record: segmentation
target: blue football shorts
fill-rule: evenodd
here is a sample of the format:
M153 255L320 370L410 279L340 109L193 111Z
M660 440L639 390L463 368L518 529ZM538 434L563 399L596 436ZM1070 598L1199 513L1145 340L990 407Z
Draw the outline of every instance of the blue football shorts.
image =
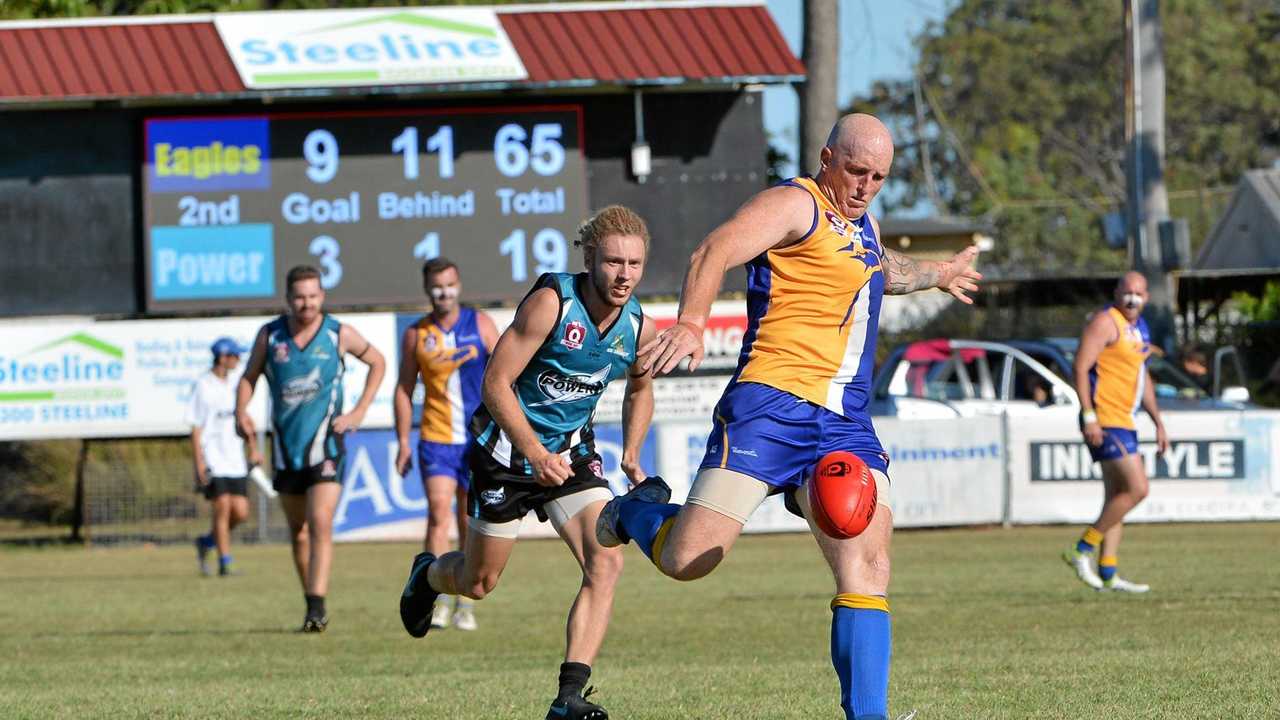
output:
M734 382L726 390L716 408L713 427L700 468L724 468L750 476L782 491L801 487L820 459L828 453L841 450L851 452L865 462L869 468L888 474L889 459L876 435L869 416L846 417L791 394L763 384Z
M1089 445L1089 451L1094 461L1099 462L1119 459L1127 455L1132 455L1138 453L1138 443L1136 430L1123 428L1109 427L1103 427L1103 441L1101 445L1096 447Z
M418 466L422 480L435 476L444 476L453 478L464 490L469 490L470 482L470 473L468 462L469 443L456 444L446 443L438 443L420 440L418 444Z

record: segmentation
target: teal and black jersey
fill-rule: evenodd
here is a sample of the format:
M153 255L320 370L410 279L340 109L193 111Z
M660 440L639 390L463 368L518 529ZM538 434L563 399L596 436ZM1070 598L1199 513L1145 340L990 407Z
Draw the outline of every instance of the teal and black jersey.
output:
M274 445L274 465L279 470L299 471L319 466L327 460L339 461L342 451L340 440L331 430L332 421L342 413L343 395L342 378L344 367L339 347L340 322L325 314L320 328L305 348L298 348L293 340L286 317L282 315L266 326L267 338L265 373L271 390Z
M562 454L571 463L595 454L591 422L598 400L609 382L624 375L635 360L643 319L642 307L634 297L628 300L611 326L601 332L590 318L580 294L590 281L586 274L548 273L540 277L529 294L546 287L554 288L560 299L558 322L515 382L513 389L524 413L543 446L551 452ZM477 446L516 474L532 475L532 466L512 445L506 433L497 425L483 403L472 417L471 428Z

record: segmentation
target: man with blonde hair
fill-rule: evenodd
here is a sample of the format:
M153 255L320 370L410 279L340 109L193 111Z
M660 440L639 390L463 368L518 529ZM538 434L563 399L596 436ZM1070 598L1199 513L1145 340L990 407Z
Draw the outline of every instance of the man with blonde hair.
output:
M551 523L580 564L583 582L568 615L565 659L560 668L558 692L548 711L547 720L607 720L607 713L582 693L609 623L615 586L623 565L620 549L601 547L594 532L601 508L611 497L595 447L591 419L601 394L613 379L628 377L623 410L623 469L634 482L641 473L637 459L654 410L651 380L636 364L638 347L656 335L633 294L643 274L650 235L642 219L627 207L605 207L580 227L586 273L547 273L538 279L494 349L483 378L482 404L472 419L470 518L464 552L450 552L438 558L425 552L415 557L401 599L401 620L412 637L423 637L430 629L431 606L439 594L458 594L478 600L494 590L514 547L522 517L531 511Z

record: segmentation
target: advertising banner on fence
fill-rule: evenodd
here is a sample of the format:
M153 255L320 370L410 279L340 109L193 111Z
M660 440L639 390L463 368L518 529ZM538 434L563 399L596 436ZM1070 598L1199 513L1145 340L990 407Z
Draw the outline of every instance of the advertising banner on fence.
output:
M398 444L394 430L366 430L351 434L347 439L343 490L335 515L335 539L343 541L378 540L420 540L424 537L427 505L416 463L416 438L410 438L415 454L414 466L405 477L398 476L394 467ZM620 466L622 451L622 429L615 425L598 425L596 429L596 443L606 477L615 493L625 492L628 486ZM531 514L523 520L520 537L551 537L556 534L550 524L538 522L536 516ZM657 463L657 444L652 433L642 447L641 464L651 474Z
M744 301L716 301L703 336L706 353L703 362L695 373L679 367L670 374L656 378L654 384L655 403L654 422L709 424L716 404L736 367L747 325ZM596 417L602 422L620 422L626 382L619 381L610 385L600 399ZM658 331L670 327L675 323L678 307L675 303L652 303L644 305L645 314L653 320Z
M915 527L998 523L1003 518L1005 449L1003 438L1003 418L996 416L956 419L902 421L894 418L875 418L874 423L883 446L890 457L894 523L898 527Z
M1169 450L1161 456L1156 449L1154 428L1145 414L1139 417L1139 452L1151 485L1148 497L1126 519L1132 521L1280 519L1280 414L1268 411L1220 412L1167 412L1162 414L1170 442ZM1011 518L1012 523L1087 522L1095 520L1104 496L1100 465L1094 463L1083 443L1072 412L1047 410L1044 415L1020 418L1009 426Z
M212 366L210 348L214 340L226 335L249 348L259 328L272 318L266 316L142 321L4 324L4 342L0 350L0 439L85 438L183 435L190 431L181 421L195 379ZM391 361L394 356L394 318L391 314L339 315L341 321L352 324ZM365 427L391 427L391 392L394 386L394 370L391 366L365 419ZM344 384L348 409L358 400L367 372L365 364L349 359ZM262 379L251 408L260 427L265 428L266 388Z
M968 419L964 421L947 420L906 422L888 418L877 418L875 424L885 450L891 457L890 472L895 527L913 527L995 523L1002 518L1004 450L1000 417ZM658 428L661 463L658 470L673 488L673 502L684 502L705 452L710 422L695 423L665 423ZM746 524L744 532L807 531L807 522L785 510L780 495L767 499Z

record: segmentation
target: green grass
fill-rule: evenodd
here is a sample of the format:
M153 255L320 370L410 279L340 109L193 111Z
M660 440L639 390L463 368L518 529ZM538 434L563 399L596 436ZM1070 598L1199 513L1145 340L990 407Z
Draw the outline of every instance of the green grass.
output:
M412 641L399 626L396 601L414 549L407 545L340 545L329 605L332 625L323 637L295 634L304 607L283 546L239 546L235 552L243 576L224 580L197 578L190 548L0 550L0 716L7 718L396 718L457 719L542 718L551 699L563 641L563 619L577 585L577 568L558 541L521 543L496 593L479 605L480 632L443 631ZM895 537L893 711L919 708L921 718L1280 718L1280 524L1134 526L1127 530L1121 571L1156 588L1148 597L1103 596L1080 586L1056 554L1074 538L1075 528L901 532ZM830 579L809 537L801 535L745 537L716 574L686 585L662 578L631 548L609 635L592 680L615 720L674 718L840 719L837 682L828 660Z

